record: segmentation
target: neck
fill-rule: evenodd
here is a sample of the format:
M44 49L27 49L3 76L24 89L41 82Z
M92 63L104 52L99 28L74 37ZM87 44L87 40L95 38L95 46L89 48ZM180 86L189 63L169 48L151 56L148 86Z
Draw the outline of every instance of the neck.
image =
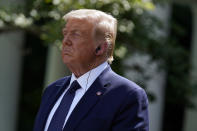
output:
M67 66L72 73L78 78L87 72L95 68L104 62L106 61L104 59L103 61L91 63L92 64L85 64L87 65L83 64L74 64L72 63L71 65L67 64Z

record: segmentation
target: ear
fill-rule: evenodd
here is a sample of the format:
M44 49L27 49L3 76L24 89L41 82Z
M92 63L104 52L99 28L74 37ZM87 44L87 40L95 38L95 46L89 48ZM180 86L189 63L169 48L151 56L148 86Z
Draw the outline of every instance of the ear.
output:
M99 56L97 55L103 55L107 50L108 45L107 42L105 42L101 44L95 49L95 55Z

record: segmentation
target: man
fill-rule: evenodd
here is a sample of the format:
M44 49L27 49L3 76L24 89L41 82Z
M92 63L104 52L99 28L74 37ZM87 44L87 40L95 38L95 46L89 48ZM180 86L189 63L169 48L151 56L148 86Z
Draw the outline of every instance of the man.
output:
M63 30L62 53L62 59L72 73L72 75L60 79L48 86L44 92L40 108L35 121L34 131L86 131L148 131L148 102L146 94L143 89L134 83L118 75L112 71L108 63L111 63L113 59L113 53L115 42L117 26L117 20L110 15L97 10L81 9L79 10L71 11L63 17L67 23Z

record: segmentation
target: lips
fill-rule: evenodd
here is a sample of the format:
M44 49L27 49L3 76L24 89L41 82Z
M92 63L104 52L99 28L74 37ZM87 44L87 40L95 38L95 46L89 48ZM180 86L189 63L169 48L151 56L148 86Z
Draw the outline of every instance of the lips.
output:
M64 48L62 51L63 55L71 55L72 54L70 50Z

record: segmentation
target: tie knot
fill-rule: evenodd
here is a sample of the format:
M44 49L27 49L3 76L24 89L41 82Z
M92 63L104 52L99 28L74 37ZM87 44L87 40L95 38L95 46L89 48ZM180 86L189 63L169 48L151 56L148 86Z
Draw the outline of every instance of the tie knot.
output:
M75 93L75 91L79 89L80 87L81 89L81 87L77 81L76 79L75 82L74 80L70 87L68 91L71 93Z

